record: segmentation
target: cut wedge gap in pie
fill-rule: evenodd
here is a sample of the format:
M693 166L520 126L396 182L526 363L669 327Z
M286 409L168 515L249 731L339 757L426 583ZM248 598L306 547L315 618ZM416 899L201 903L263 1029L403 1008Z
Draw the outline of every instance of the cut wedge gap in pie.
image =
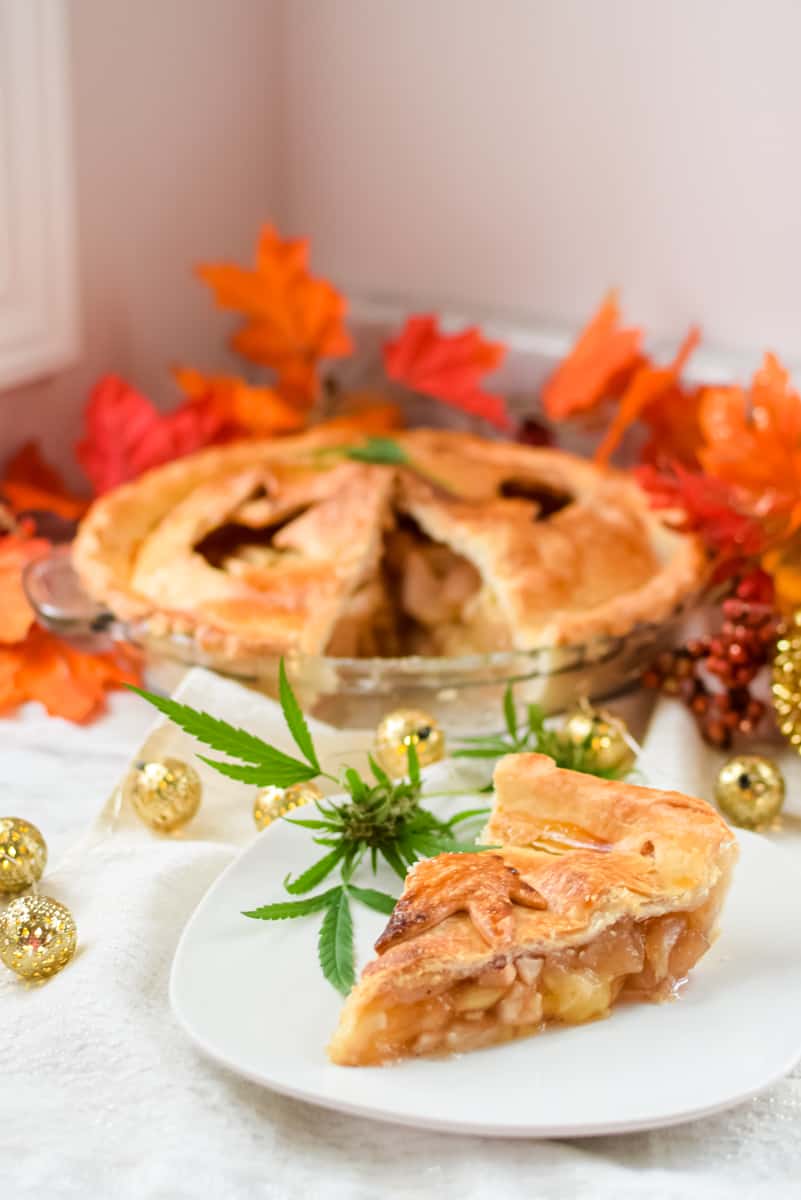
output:
M606 1016L617 1000L664 1000L674 995L711 944L737 852L735 836L715 810L703 801L674 792L651 789L559 769L546 756L529 754L506 757L496 767L494 808L483 836L491 848L474 855L444 855L420 862L408 876L403 894L377 947L378 953L347 1000L328 1053L340 1065L376 1065L419 1055L445 1055L486 1047L538 1032L549 1022L575 1024Z

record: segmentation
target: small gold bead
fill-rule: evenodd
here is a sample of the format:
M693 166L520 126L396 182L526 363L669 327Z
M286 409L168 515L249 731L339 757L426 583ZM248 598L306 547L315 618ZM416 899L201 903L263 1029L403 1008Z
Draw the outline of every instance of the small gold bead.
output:
M15 895L29 887L41 878L47 861L47 848L44 838L36 826L20 818L6 817L0 819L0 895Z
M314 782L308 781L291 785L286 788L271 786L260 789L254 802L253 813L254 821L258 829L262 830L294 809L321 799L324 794Z
M375 756L382 768L393 778L401 778L408 773L408 747L414 746L421 766L431 765L443 759L446 751L445 735L435 718L420 710L401 709L388 713L377 726L374 746Z
M193 767L181 760L173 757L167 757L161 760L134 763L123 785L123 795L144 822L158 832L169 833L185 825L198 811L202 794L201 780Z
M771 823L779 814L784 803L785 785L781 771L772 760L756 755L738 755L725 762L718 775L715 791L715 799L722 812L736 825L750 829L759 829Z

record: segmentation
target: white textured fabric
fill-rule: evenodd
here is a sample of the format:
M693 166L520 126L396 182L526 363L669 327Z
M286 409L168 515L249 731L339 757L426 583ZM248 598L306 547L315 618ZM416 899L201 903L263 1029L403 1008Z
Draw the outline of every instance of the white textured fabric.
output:
M175 1023L166 1001L168 973L179 932L206 888L252 834L249 792L208 772L203 809L182 837L158 838L110 801L87 834L46 875L43 890L70 905L79 924L80 950L71 966L44 986L28 988L5 971L0 976L0 1188L6 1197L181 1200L185 1197L353 1200L436 1196L438 1200L523 1196L541 1200L664 1200L797 1197L801 1192L801 1081L796 1073L762 1097L720 1116L653 1133L570 1142L498 1141L423 1133L345 1117L273 1095L202 1059ZM142 738L144 704L127 695L116 700L113 715L87 731L72 731L29 710L19 720L0 727L2 811L30 817L63 842L70 825L103 800L99 793ZM707 794L718 757L702 751L686 714L675 704L659 705L646 741L646 769L651 779ZM274 738L280 727L275 706L261 697L201 671L191 671L180 689L182 697ZM318 732L322 750L353 757L364 743L364 736ZM148 741L149 752L190 752L184 734L163 726Z

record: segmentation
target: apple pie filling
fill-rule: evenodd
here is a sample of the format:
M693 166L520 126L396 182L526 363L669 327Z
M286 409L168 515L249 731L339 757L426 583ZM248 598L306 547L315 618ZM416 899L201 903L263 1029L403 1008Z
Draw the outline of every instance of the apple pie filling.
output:
M454 984L396 994L391 1005L381 996L365 1009L345 1059L337 1058L344 1065L377 1065L408 1056L443 1055L474 1050L538 1032L548 1021L577 1024L606 1016L617 999L660 1000L671 996L684 981L688 972L708 948L719 903L713 895L702 907L690 912L668 913L639 922L625 917L588 943L548 955L525 954L507 958L500 955L479 973Z

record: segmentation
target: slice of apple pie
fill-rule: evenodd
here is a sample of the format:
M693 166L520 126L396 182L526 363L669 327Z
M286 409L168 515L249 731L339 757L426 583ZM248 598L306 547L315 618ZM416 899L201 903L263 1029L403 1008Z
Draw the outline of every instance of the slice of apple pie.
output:
M470 1051L537 1032L548 1021L578 1023L606 1015L617 999L660 1000L672 995L710 945L737 852L735 836L715 810L704 801L678 793L605 780L557 768L545 755L527 754L504 758L495 769L495 805L482 839L491 847L481 854L446 854L419 863L408 876L403 894L376 946L377 955L347 1000L328 1054L341 1065L375 1065L410 1056Z

